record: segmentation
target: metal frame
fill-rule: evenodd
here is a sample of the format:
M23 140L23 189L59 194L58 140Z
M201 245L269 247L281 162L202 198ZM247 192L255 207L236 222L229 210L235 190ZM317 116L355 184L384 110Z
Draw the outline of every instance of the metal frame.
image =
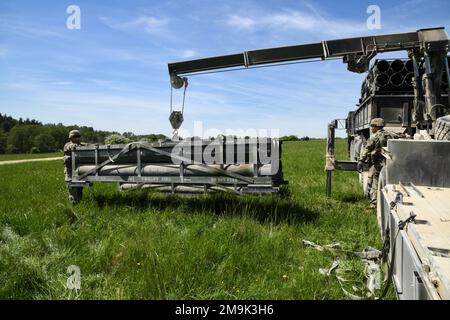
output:
M423 237L416 225L427 224L439 230L437 226L424 220L423 207L417 206L416 202L425 196L418 186L441 190L450 186L450 177L446 169L447 164L445 160L450 152L450 141L445 141L390 140L387 149L389 156L387 162L380 175L378 214L381 236L389 246L388 262L392 267L393 273L392 278L398 298L404 300L418 299L422 300L433 299L444 299L441 295L449 285L436 286L430 277L435 267L428 261L432 258L429 251L420 249L424 245L417 242ZM405 211L411 214L417 214L417 221L403 230L399 227L402 223L401 217L405 215ZM436 159L436 161L421 165L421 157ZM392 250L395 246L395 258ZM406 152L411 156L405 157ZM430 208L431 212L436 208ZM430 235L430 229L426 233ZM403 201L404 196L408 199Z
M171 186L173 193L178 185L195 186L203 188L205 192L210 191L212 186L217 187L213 190L220 189L229 192L231 187L233 192L244 193L276 193L280 190L279 186L288 182L284 180L277 181L271 176L262 176L258 175L258 164L253 164L253 177L244 176L233 172L229 172L222 168L211 167L206 164L194 161L181 155L175 156L168 152L157 148L154 143L149 143L133 142L124 146L118 145L113 145L114 151L118 147L122 147L119 152L113 156L109 155L112 145L94 146L95 158L95 167L80 175L78 172L77 155L77 151L88 150L92 150L92 147L81 147L75 148L72 152L72 179L68 186L75 187L83 187L94 182L115 182L121 184L135 184L138 186L150 184L155 185ZM142 163L141 154L141 150L148 150L161 155L174 157L182 162L179 165L179 176L162 175L156 176L143 176L142 171L143 167ZM113 163L128 154L133 150L137 150L136 155L137 175L127 175L105 176L99 175L99 171L108 164ZM203 167L213 174L213 176L185 176L186 163L190 163ZM108 151L109 159L99 163L99 148ZM169 143L167 147L175 146L175 143ZM275 146L280 147L279 142L276 140ZM167 163L160 163L160 165L167 165ZM151 163L155 166L159 163Z

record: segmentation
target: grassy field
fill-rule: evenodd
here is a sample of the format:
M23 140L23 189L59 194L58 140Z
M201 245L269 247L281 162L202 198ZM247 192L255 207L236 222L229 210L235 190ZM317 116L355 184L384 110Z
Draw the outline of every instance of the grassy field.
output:
M257 196L240 197L227 195L199 196L191 198L161 195L141 190L120 193L114 185L98 184L86 189L83 201L75 207L68 203L63 176L63 164L57 161L0 166L0 298L41 299L321 299L347 299L335 278L319 274L319 268L328 268L335 258L333 254L304 247L302 238L321 244L340 242L345 249L360 250L369 245L380 248L381 244L374 211L367 208L369 203L363 196L355 173L335 172L332 200L324 198L325 183L324 164L325 141L309 141L284 143L283 165L285 177L290 183L281 195L265 197ZM362 262L357 258L342 256L342 267L349 269L345 277L354 281L348 285L362 288L365 281ZM65 288L68 265L78 265L81 270L81 290L77 292ZM339 141L336 148L340 158L346 158L345 141Z
M27 154L0 154L0 161L20 160L25 159L32 159L45 158L58 157L62 157L64 153L60 152L55 152L53 153L47 153Z

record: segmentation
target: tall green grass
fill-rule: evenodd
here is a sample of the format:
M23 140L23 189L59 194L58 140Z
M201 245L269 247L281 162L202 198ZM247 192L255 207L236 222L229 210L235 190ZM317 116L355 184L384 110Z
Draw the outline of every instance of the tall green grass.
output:
M62 157L64 153L60 152L55 152L51 153L47 153L27 154L0 154L0 161L20 160L27 159L49 158L54 157Z
M98 184L86 189L83 201L75 207L68 203L63 174L63 164L57 161L0 166L0 298L13 299L347 299L335 278L321 275L318 268L330 266L335 255L305 247L302 243L303 238L322 244L339 241L346 249L361 250L367 245L381 247L374 210L367 209L369 203L363 196L355 173L335 172L332 199L325 199L324 141L285 142L283 157L284 174L290 183L280 196L236 196L227 194L205 195L190 197L168 196L141 190L120 193L114 185ZM342 257L344 267L350 270L345 276L362 288L364 280L362 263L358 258ZM77 292L65 288L68 265L78 265L81 270L81 290ZM340 158L346 158L346 147L343 141L339 141L336 148Z

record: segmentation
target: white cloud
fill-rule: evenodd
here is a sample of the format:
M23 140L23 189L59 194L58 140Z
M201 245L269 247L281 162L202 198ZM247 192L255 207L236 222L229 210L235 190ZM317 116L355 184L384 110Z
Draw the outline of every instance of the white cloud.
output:
M197 55L197 52L195 50L189 49L185 49L187 50L183 50L180 55L180 58L185 59L191 58Z
M167 26L169 21L167 18L158 18L151 16L142 16L133 21L129 22L129 25L133 26L142 27L148 32L150 33L161 30Z
M110 18L102 17L99 18L100 20L111 28L120 30L135 29L139 28L143 30L148 33L155 34L165 32L169 23L169 18L160 18L152 16L139 16L133 20L119 23L113 22Z
M71 81L57 81L53 83L56 85L63 86L73 85L72 84L74 83Z
M256 16L246 15L240 15L234 14L227 17L226 24L242 30L255 31L261 30L290 31L306 31L315 32L323 34L339 34L339 35L355 33L367 32L365 21L356 21L339 19L324 18L316 12L313 14L295 10L284 10L286 11L275 13L268 13Z
M248 17L244 17L237 15L231 15L226 23L230 26L235 27L242 29L246 29L250 30L254 28L257 24L255 20L252 18Z
M0 34L7 35L13 34L25 37L52 38L66 38L66 35L61 32L60 29L53 25L37 23L33 20L19 19L17 17L6 15L0 15Z

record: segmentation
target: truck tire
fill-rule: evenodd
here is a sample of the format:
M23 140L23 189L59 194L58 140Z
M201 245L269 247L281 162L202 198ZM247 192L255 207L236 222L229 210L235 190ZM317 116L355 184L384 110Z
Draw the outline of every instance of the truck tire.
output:
M434 135L436 140L450 140L450 115L446 115L448 116L441 117L436 120L435 125Z

